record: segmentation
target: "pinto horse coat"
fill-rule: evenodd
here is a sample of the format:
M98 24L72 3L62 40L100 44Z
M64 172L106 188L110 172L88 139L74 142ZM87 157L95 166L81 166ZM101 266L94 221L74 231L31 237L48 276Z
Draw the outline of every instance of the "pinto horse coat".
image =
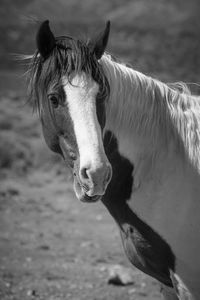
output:
M41 23L37 36L37 50L31 60L30 69L30 97L40 116L45 140L51 150L60 154L71 169L74 177L74 191L80 201L89 202L102 201L116 221L119 227L125 251L131 263L144 272L162 282L165 299L183 299L192 296L196 299L200 299L200 258L199 254L200 240L200 155L200 99L190 93L187 87L182 84L167 85L120 63L105 52L111 24L108 22L104 31L88 42L81 41L68 36L55 38L49 27L49 21Z

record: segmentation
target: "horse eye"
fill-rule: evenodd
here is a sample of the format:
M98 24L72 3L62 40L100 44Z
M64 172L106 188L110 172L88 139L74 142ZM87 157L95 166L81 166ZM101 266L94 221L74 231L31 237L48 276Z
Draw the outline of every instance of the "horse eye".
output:
M51 102L53 107L56 108L57 108L59 104L59 100L58 96L54 95L50 95L49 98Z

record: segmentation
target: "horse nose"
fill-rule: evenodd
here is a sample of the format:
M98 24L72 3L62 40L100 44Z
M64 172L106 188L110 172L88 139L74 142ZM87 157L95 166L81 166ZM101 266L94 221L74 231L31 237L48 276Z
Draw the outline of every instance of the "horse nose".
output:
M89 196L102 195L104 194L109 182L110 182L112 175L112 168L109 162L104 162L106 163L101 163L97 166L93 166L90 164L85 165L81 166L79 173L80 179L82 183L86 193Z

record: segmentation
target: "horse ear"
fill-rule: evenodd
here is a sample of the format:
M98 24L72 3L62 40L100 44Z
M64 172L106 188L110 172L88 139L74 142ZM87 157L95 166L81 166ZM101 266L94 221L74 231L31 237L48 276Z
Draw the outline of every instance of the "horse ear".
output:
M55 45L55 38L49 26L49 22L50 21L46 20L40 26L36 36L36 41L38 50L42 57L45 59L47 58L53 49Z
M94 38L89 42L89 46L92 52L96 57L98 59L100 59L102 56L106 48L108 41L110 30L110 21L107 21L106 26L103 32L101 32L98 36Z

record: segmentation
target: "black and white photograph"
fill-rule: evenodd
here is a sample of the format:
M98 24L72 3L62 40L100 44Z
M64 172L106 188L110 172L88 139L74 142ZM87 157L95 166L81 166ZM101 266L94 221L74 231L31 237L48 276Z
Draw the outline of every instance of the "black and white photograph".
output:
M200 0L194 0L28 0L0 0L0 300L200 300Z

